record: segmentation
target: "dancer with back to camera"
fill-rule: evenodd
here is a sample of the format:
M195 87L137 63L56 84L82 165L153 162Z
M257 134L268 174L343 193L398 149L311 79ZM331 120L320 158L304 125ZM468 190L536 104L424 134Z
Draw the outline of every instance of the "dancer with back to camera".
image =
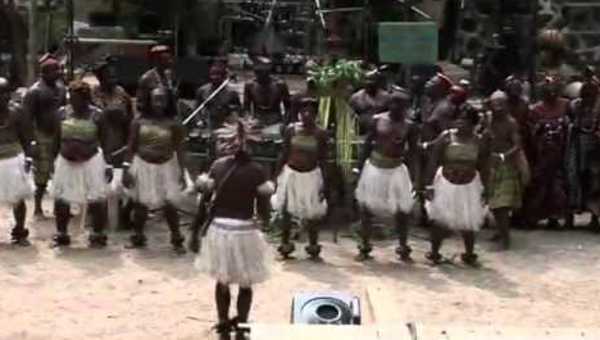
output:
M216 280L215 296L219 321L216 327L221 339L228 339L231 331L236 331L236 339L245 339L244 335L237 325L248 321L253 295L252 285L265 281L269 275L270 249L259 227L253 219L255 204L262 222L268 225L270 216L269 200L274 191L274 185L269 181L263 168L253 160L248 151L248 142L260 140L259 131L255 131L255 123L249 120L240 120L217 131L218 146L224 156L215 161L208 173L199 178L197 185L203 193L201 205L207 204L210 208L201 210L193 226L192 244L199 239L200 234L206 234L203 240L202 251L197 257L196 266ZM235 284L240 286L237 302L237 316L230 319L229 314L231 300L230 285Z

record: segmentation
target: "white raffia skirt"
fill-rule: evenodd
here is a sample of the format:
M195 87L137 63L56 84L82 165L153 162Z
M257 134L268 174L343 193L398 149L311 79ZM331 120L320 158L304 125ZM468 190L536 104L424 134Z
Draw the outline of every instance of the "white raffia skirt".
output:
M482 200L483 186L479 173L470 183L461 185L454 184L449 181L443 176L441 166L437 172L434 180L433 187L434 192L432 201L426 201L426 208L429 218L433 221L448 229L458 231L479 231L484 222L487 214L487 210Z
M244 287L263 282L270 276L270 269L273 259L271 250L262 233L253 220L242 220L226 218L215 218L211 224L206 236L202 240L201 253L196 257L195 264L196 268L208 274L219 282L225 284L237 284Z
M279 212L283 212L285 210L293 216L305 220L318 220L324 217L327 212L327 201L321 198L321 193L324 183L323 176L319 167L309 172L301 172L294 170L286 165L277 179L277 188L275 193L271 198L272 208Z
M162 164L156 164L147 162L135 155L129 171L134 179L134 187L127 191L133 200L146 206L151 209L155 209L163 207L168 203L173 203L180 199L182 192L180 185L181 170L176 156L174 156L168 161Z
M114 197L120 197L124 195L126 191L122 184L123 170L124 169L116 168L113 171L113 177L111 182L109 186L109 196Z
M22 153L14 157L0 160L0 203L13 205L32 196L34 191L34 184L32 175L25 172L25 155Z
M391 217L400 212L405 213L409 213L413 208L415 201L413 193L413 188L408 169L404 164L394 168L378 168L373 165L367 160L362 171L355 194L357 200L360 205L365 207L372 213L377 216L386 217Z
M107 196L109 188L105 176L106 163L101 152L99 152L86 162L71 162L59 155L55 163L55 168L52 185L50 192L55 199L60 199L73 204L83 204L105 200Z

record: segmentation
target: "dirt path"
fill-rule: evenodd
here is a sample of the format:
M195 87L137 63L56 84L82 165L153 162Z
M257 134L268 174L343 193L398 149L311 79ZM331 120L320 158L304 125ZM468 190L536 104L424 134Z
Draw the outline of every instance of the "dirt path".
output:
M402 265L393 260L393 242L378 243L374 254L377 261L367 264L354 263L355 245L351 239L343 237L338 245L332 244L330 235L324 235L324 263L316 264L305 261L301 252L297 261L274 264L274 276L268 283L257 287L252 319L265 323L289 323L291 299L296 292L338 290L352 292L361 297L365 322L417 321L439 324L458 323L468 325L508 325L516 327L597 327L600 323L600 274L600 236L583 231L562 233L541 231L515 233L515 251L504 253L492 252L487 241L479 245L483 268L475 270L453 265L432 268L422 259L427 246L424 240L413 238L415 265ZM72 230L76 238L72 249L59 252L48 247L54 227L52 220L35 223L32 227L34 246L23 249L8 245L10 214L2 209L0 228L0 339L201 339L215 319L213 301L213 281L193 269L193 256L175 257L169 251L166 226L155 225L150 228L151 239L147 251L124 250L128 235L124 233L111 233L109 248L104 250L86 249L85 236L74 221ZM443 251L448 255L458 254L460 243L452 239Z

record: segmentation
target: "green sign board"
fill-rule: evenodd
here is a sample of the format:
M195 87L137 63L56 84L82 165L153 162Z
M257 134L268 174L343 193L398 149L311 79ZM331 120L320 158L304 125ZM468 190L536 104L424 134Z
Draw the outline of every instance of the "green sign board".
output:
M379 58L381 62L392 63L415 64L433 64L437 62L438 54L438 29L435 22L381 22L378 27L379 47Z

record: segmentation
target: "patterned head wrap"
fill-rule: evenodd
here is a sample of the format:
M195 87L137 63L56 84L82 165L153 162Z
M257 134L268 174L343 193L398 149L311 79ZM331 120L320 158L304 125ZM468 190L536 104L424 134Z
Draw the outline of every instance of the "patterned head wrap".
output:
M257 127L257 122L255 119L247 118L241 118L232 123L225 123L223 127L215 131L217 142L217 150L220 155L229 155L235 153L246 146L248 142L260 142L262 139L261 131Z

